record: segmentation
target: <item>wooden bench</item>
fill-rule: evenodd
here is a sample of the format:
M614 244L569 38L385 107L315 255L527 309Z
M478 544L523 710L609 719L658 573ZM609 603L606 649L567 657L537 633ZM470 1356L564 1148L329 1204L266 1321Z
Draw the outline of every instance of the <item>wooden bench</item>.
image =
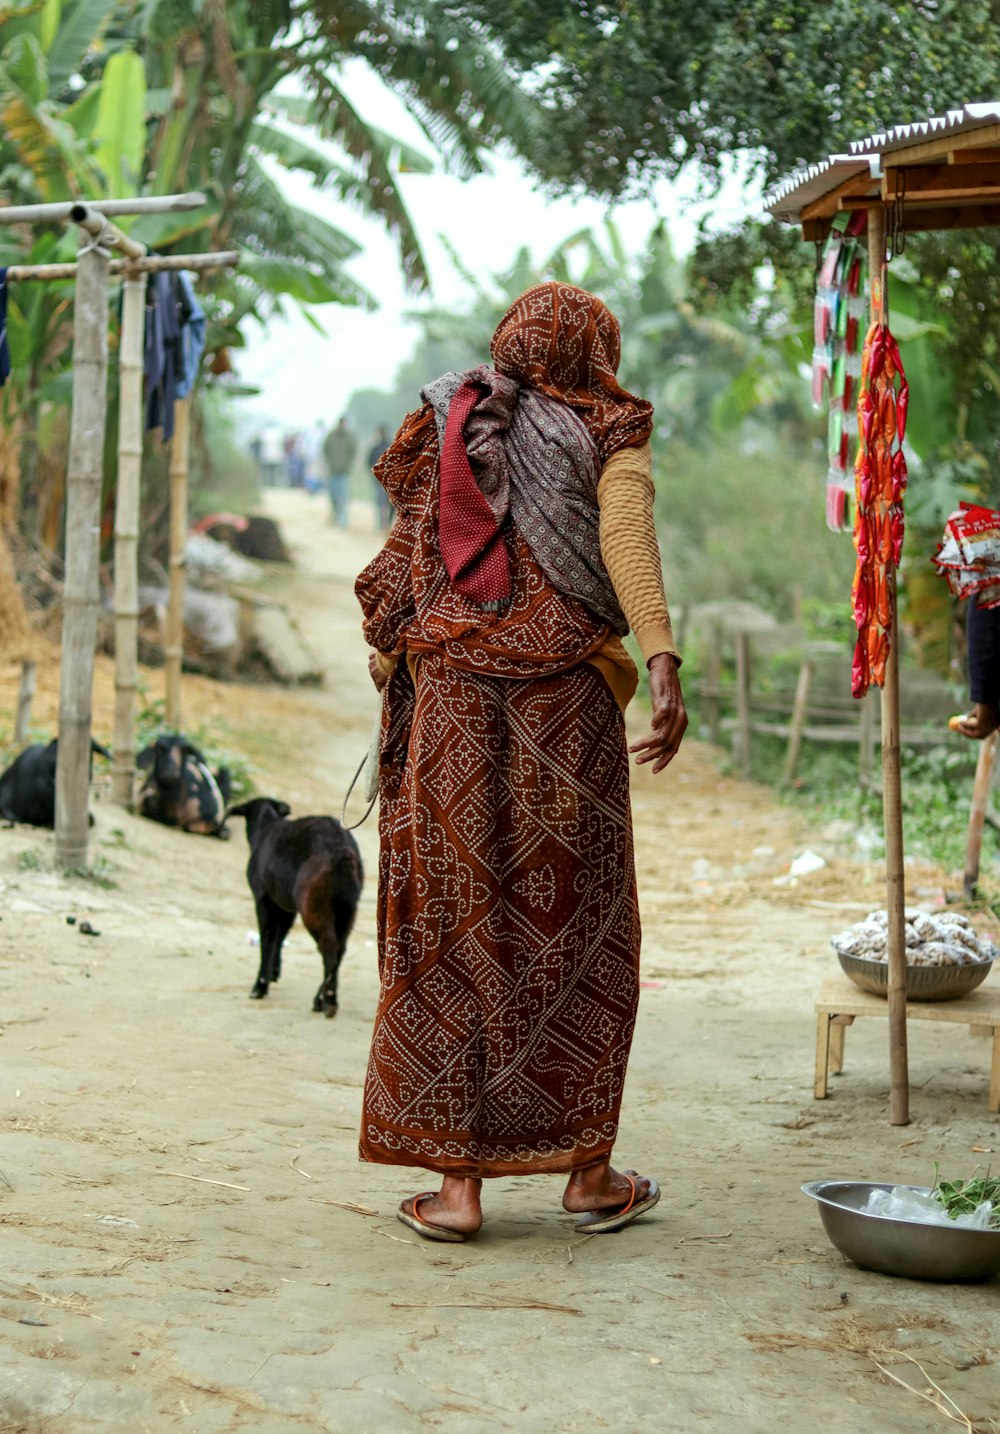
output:
M843 1068L846 1027L861 1017L888 1017L887 999L863 991L839 971L824 982L816 1002L817 1024L816 1061L814 1094L817 1099L827 1098L829 1073L840 1074ZM992 1057L988 1101L989 1112L1000 1112L1000 982L987 977L986 984L963 998L940 1002L907 1002L908 1021L929 1021L967 1025L978 1034L992 1034Z

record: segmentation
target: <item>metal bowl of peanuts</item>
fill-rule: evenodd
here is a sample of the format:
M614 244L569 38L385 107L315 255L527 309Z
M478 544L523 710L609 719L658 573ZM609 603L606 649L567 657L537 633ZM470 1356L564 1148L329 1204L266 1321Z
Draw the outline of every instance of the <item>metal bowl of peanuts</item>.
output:
M958 966L928 966L906 965L906 999L913 1001L939 1001L959 998L968 994L984 981L992 968L992 961L980 961L974 964ZM873 994L888 997L888 962L848 956L837 952L842 969L861 989Z
M987 978L998 952L990 937L976 933L968 919L960 913L947 911L936 913L908 909L905 921L907 999L914 1001L938 1001L956 999L969 994ZM862 921L830 939L843 970L861 989L876 995L888 996L887 919L884 911L874 911Z

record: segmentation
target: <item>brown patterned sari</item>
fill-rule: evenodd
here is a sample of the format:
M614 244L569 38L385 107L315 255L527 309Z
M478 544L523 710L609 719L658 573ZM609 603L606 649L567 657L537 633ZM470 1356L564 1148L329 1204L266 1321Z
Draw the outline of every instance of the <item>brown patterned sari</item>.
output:
M579 600L558 591L509 519L504 528L514 593L504 611L485 611L451 586L438 540L438 435L432 407L427 405L408 419L376 471L399 513L385 546L356 582L367 640L376 650L401 656L386 690L380 772L379 955L381 986L365 1092L360 1147L362 1159L469 1176L568 1171L607 1159L613 1146L638 997L639 936L623 718L603 677L586 660L607 639L610 627ZM602 456L648 437L650 409L618 388L611 365L612 392L602 373L613 319L594 297L560 284L529 290L530 318L511 310L494 341L521 348L538 365L537 327L548 327L558 381L546 388L535 373L510 375L556 398L561 383ZM584 318L595 334L588 348Z

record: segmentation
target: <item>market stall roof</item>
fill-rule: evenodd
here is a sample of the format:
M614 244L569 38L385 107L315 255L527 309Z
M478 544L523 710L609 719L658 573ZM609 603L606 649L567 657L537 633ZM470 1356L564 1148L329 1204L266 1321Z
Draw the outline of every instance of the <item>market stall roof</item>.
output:
M766 209L782 222L801 224L804 239L823 239L838 211L891 204L901 197L907 232L1000 225L1000 100L973 104L917 122L897 126L851 143L847 152L834 155L781 181L765 198Z

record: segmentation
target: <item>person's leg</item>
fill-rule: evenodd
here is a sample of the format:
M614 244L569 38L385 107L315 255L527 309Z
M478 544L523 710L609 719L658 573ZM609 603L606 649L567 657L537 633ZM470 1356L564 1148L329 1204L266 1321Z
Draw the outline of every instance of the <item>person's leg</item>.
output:
M348 525L349 476L345 474L331 476L331 495L334 512L334 522L342 529L346 529Z
M609 1159L597 1165L573 1172L569 1179L563 1198L563 1206L568 1212L581 1214L596 1210L612 1209L625 1205L632 1197L632 1182L623 1175L612 1168ZM628 1171L635 1183L635 1202L639 1203L647 1197L651 1188L651 1180L639 1176L633 1171Z
M478 1179L446 1175L443 1179L440 1191L428 1199L422 1199L419 1203L419 1219L430 1225L452 1230L465 1235L477 1233L482 1224L481 1193L482 1181ZM415 1196L404 1201L401 1210L410 1215L414 1214L413 1204Z
M1000 722L1000 608L980 609L973 598L970 602L967 617L967 636L970 697L973 704L973 710L962 719L958 729L966 736L980 740L996 730Z

